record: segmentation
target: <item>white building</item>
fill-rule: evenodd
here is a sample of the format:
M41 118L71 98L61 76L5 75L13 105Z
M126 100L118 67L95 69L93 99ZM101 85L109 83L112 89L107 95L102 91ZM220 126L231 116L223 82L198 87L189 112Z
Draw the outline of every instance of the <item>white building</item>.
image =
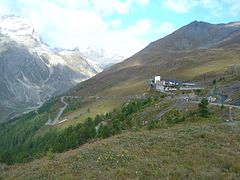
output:
M207 98L209 103L215 102L216 101L216 97L210 96L208 97Z
M156 84L156 90L160 90L158 91L164 92L165 90L165 81L157 81Z
M192 87L197 85L195 83L187 82L183 82L182 85L186 87Z
M155 84L159 81L161 81L161 76L154 76L153 80L154 78L154 82Z

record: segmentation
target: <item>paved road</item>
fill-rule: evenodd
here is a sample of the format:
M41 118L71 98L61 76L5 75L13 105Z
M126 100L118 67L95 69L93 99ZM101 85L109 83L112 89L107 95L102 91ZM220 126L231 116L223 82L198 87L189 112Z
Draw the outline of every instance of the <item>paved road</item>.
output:
M229 107L233 108L240 109L240 106L233 105L227 104L222 103L224 104L221 103L208 103L211 105L218 106L222 106L223 105L225 107ZM190 102L198 104L201 102L199 101L188 101Z
M66 121L68 120L66 119L62 121L59 121L59 119L62 115L64 111L67 107L69 104L63 100L66 98L82 98L78 96L62 96L61 98L61 102L65 105L61 108L60 107L60 112L59 110L57 117L54 119L53 123L50 118L50 116L47 122L46 121L46 125L54 125L65 122Z
M61 99L61 101L64 105L60 110L58 113L57 117L55 118L53 122L51 121L50 116L46 124L47 125L54 125L62 123L66 121L68 120L66 119L59 121L59 119L62 115L64 111L67 107L69 104L63 100L66 98L73 98L71 99L78 98L82 98L78 96L62 96ZM190 102L198 104L201 102L199 101L184 101L180 99L176 99L176 101L172 106L167 108L159 113L156 117L157 119L161 119L161 117L174 108L180 106L185 102ZM228 104L216 103L210 103L208 104L216 106L220 106L224 105L222 106L226 107L240 109L240 106L232 105Z
M232 105L228 104L214 103L208 103L211 105L218 106L222 106L223 105L225 107L229 107L233 108L240 109L240 106Z
M62 98L61 96L61 101L64 105L65 106L61 108L56 118L54 119L53 124L55 124L59 123L59 119L63 113L63 111L67 108L68 104L68 103L64 101L65 96L63 96Z

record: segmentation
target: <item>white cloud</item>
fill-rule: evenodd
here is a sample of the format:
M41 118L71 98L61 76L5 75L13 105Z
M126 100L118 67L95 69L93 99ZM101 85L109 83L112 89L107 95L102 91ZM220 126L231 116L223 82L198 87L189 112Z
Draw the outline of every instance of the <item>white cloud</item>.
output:
M125 22L121 19L119 15L124 14L125 16L130 15L132 8L138 6L146 7L149 3L149 0L80 0L30 0L16 0L15 11L9 8L9 1L5 0L0 0L0 13L15 12L30 20L34 25L36 29L46 42L52 46L67 48L73 48L77 46L81 48L85 48L88 46L95 46L99 48L102 48L113 53L117 53L129 56L138 51L145 46L151 41L164 36L172 32L176 29L174 25L169 22L155 22L149 19L140 19L136 22L127 26ZM164 0L162 5L172 11L182 13L186 13L190 11L194 8L200 7L210 10L215 15L220 12L222 13L226 13L226 11L220 11L223 5L223 3L228 5L229 14L231 12L232 16L239 14L240 10L240 0L224 0L220 1L216 0ZM154 37L156 39L150 39Z
M189 11L190 5L189 3L191 3L187 0L166 0L163 2L163 6L170 9L171 10L175 12L182 13L187 13Z
M95 11L103 15L109 15L114 13L127 14L129 12L130 6L131 5L129 1L124 2L117 0L91 0L92 4Z
M110 26L115 29L120 27L122 24L122 20L120 19L114 19L109 21L109 26Z
M140 36L148 33L152 28L152 24L151 20L146 19L142 19L138 21L137 20L136 24L133 25L129 27L126 31L128 33L133 35L134 36Z
M169 22L163 22L162 24L161 22L159 29L158 27L157 32L163 35L166 35L171 33L176 30L176 27L174 26L175 25Z
M229 12L228 12L231 16L236 17L239 15L240 15L240 0L226 0L224 1L230 5L230 7Z
M127 14L129 13L131 8L134 4L141 5L148 5L149 1L150 0L127 0L123 1L119 0L91 0L87 1L91 3L88 4L90 5L89 7L90 9L94 9L94 11L102 15L108 16L109 15L116 13L123 14Z
M235 5L230 8L229 14L234 17L237 17L240 13L240 3L239 5Z
M220 2L217 0L200 0L200 1L195 4L199 6L200 6L210 11L211 15L217 16L221 16L223 13L223 5L221 1Z
M152 30L152 25L151 21L146 19L138 20L135 24L130 26L126 28L113 30L109 29L104 32L98 37L100 44L95 43L102 48L111 50L111 52L121 54L125 56L129 56L135 53L145 47L149 42L149 40L144 37L149 34Z
M0 5L0 15L5 15L10 13L11 11L8 5L8 1L6 0L1 0Z
M23 3L20 10L22 15L33 23L37 32L41 35L45 41L53 47L71 48L78 47L81 49L85 49L89 46L94 46L100 49L104 49L112 53L117 53L128 57L138 51L149 43L149 40L144 37L152 30L152 22L147 19L142 19L127 27L122 28L122 21L120 18L107 20L104 19L107 14L115 13L112 11L116 11L119 13L126 13L130 10L124 4L121 8L117 2L118 1L111 1L110 4L115 2L116 6L115 8L105 4L100 5L93 10L89 8L89 1L83 4L78 4L78 1L72 0L67 9L63 1L52 2L45 0L35 0L34 2L29 0L18 0ZM129 1L124 2L127 3L145 3L148 1ZM105 9L102 7L106 7L107 13L101 12L101 9ZM90 3L98 3L101 1L94 0Z
M144 5L148 5L149 4L149 0L135 0L136 3Z
M232 16L233 17L238 17L236 16L240 15L240 0L164 0L162 4L162 6L174 12L181 13L186 13L190 12L193 8L202 8L208 10L210 14L216 17L222 17L228 15Z

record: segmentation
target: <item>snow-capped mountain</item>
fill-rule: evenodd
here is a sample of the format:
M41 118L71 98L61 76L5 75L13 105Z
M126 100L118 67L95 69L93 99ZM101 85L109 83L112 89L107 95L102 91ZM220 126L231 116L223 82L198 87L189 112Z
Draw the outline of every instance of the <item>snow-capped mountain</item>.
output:
M93 76L99 72L99 68L92 64L82 57L81 53L77 50L68 50L54 51L45 44L41 42L40 38L31 24L23 18L10 15L12 16L6 16L0 17L0 85L0 120L9 118L30 108L39 106L50 97L64 92L78 83Z
M9 36L13 40L19 43L21 43L25 45L33 46L38 44L40 41L40 39L34 28L32 24L25 19L23 18L12 15L7 15L5 16L1 16L0 19L0 32L1 34Z
M97 65L104 69L110 65L121 62L122 61L127 58L118 54L110 53L102 49L99 49L95 47L89 47L84 50L82 50L82 53L85 59L87 59L89 61L95 62Z

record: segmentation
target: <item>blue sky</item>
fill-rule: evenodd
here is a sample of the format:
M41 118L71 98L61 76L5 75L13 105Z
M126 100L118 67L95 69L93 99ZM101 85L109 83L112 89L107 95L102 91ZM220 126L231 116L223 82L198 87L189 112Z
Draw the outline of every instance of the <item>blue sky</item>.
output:
M21 16L29 20L46 43L53 47L71 48L78 47L82 49L86 48L90 46L105 50L111 53L115 53L123 55L126 57L131 55L142 49L151 42L158 39L195 20L202 21L206 21L212 23L223 23L235 21L240 21L240 0L1 0L0 5L0 15L13 14Z

